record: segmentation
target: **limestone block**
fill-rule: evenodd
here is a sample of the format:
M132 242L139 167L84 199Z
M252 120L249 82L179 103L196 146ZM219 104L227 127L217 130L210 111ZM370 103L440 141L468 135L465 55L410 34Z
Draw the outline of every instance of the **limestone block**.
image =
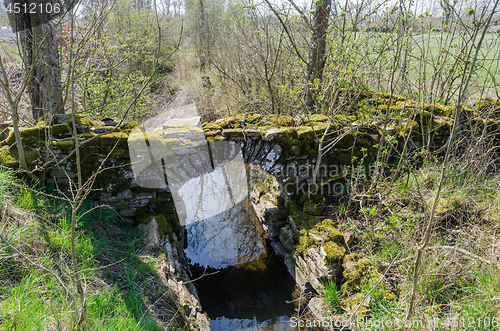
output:
M147 224L142 224L138 226L139 233L145 233L145 237L144 239L145 245L149 248L159 248L161 244L161 239L159 231L159 226L155 218L153 217L150 222L146 223Z
M323 245L319 249L313 248L309 248L305 257L299 256L296 259L297 268L301 270L309 284L319 293L324 292L322 284L319 279L338 279L342 273L342 260L340 260L336 263L332 264L326 264L326 253L323 248Z
M337 330L334 328L335 324L336 316L332 316L329 312L324 301L320 296L316 296L309 301L308 306L309 309L316 319L321 322L323 329L328 330Z

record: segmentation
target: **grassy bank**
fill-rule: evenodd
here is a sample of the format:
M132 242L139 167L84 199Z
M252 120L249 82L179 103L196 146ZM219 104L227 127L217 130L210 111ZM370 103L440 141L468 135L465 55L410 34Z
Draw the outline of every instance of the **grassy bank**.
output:
M465 160L458 160L447 172L450 176L445 182L433 224L430 242L424 252L417 292L415 311L406 328L389 323L399 321L404 325L412 290L413 278L413 265L417 249L422 242L431 204L437 191L440 165L440 160L428 160L420 167L387 179L380 187L377 201L363 202L355 197L343 198L338 202L331 200L324 205L324 217L338 219L337 226L342 233L349 233L356 238L349 246L348 253L354 253L368 260L382 276L392 261L394 262L382 282L368 295L378 279L369 278L368 269L360 273L356 290L365 295L370 315L359 313L358 317L370 317L371 322L361 326L362 330L499 330L500 310L500 264L498 258L500 254L499 242L500 218L500 178L496 175L493 163ZM341 291L330 286L324 298L339 296L344 308L339 313L347 319L353 311L346 308L349 295L343 286ZM338 311L338 304L330 304L329 309L332 313ZM371 224L375 225L375 238L371 237ZM430 328L430 323L437 323Z
M26 256L21 256L4 242L0 242L0 330L69 330L74 312L71 298L54 276L29 261L49 269L60 278L67 288L77 297L77 290L72 277L73 271L70 255L70 232L69 207L61 201L11 185L18 181L12 172L0 170L0 202L1 210L0 233L7 242ZM160 268L161 260L142 249L142 240L135 227L121 223L112 210L99 208L91 210L93 203L89 201L81 213L77 228L76 249L84 282L87 304L87 315L81 326L81 330L185 330L183 318L173 299L173 295L162 280Z

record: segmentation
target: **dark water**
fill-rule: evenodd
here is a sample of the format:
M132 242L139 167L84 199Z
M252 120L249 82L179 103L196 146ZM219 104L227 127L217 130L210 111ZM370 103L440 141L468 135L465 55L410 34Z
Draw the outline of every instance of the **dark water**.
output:
M187 247L185 251L192 274L192 279L201 278L195 282L203 309L209 316L211 330L294 330L289 321L291 317L296 316L295 307L292 302L295 285L294 281L287 271L282 259L274 255L272 248L266 242L266 236L257 219L249 202L245 201L227 211L203 221L186 225L187 237Z

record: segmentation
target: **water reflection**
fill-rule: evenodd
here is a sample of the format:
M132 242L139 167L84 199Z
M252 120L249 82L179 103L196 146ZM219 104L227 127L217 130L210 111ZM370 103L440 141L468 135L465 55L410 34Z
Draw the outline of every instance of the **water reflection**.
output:
M255 318L251 319L238 319L218 318L210 322L211 331L225 331L230 330L253 331L286 331L294 329L290 326L289 317L285 315L286 316L280 316L274 319L268 321L260 322Z
M185 226L187 237L187 247L184 252L191 266L192 279L197 279L196 284L202 306L210 317L212 330L294 330L288 321L295 316L295 308L292 302L295 283L287 271L282 260L273 254L262 228L249 201L249 189L254 178L247 175L240 143L224 141L207 142L194 106L179 112L187 116L180 118L171 118L162 114L135 128L129 135L128 142L135 183L139 186L171 191L180 223Z
M246 172L241 151L234 159L218 164L214 170L189 180L178 189L173 196L177 206L182 205L185 215L185 222L187 225L202 221L206 222L211 220L213 216L218 215L214 218L231 218L230 214L240 208L232 208L247 197L248 193Z
M203 309L211 319L210 324L212 330L294 330L288 322L295 312L292 295L295 284L285 267L283 261L272 253L272 249L266 243L265 234L253 210L251 203L247 199L232 208L216 216L203 221L186 225L188 243L185 253L191 266L192 278L198 278L204 274L208 274L195 282Z
M259 223L249 221L249 219L254 217L252 209L248 199L236 205L234 208L229 209L218 215L207 219L203 221L193 223L186 225L187 239L188 244L185 253L190 264L195 265L206 266L217 269L233 266L237 266L247 268L262 268L266 266L263 261L267 256L264 239L264 232Z
M175 204L180 224L184 225L204 220L228 210L247 197L248 191L244 160L240 144L232 141L214 141L209 144L201 127L199 117L170 119L166 125L160 117L145 123L133 129L128 138L128 143L131 162L135 183L142 187L170 190Z

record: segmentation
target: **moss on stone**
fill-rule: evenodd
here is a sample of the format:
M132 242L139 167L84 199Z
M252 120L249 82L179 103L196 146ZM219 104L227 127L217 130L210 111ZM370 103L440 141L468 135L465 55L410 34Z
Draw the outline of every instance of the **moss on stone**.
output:
M365 293L357 293L348 297L343 300L342 305L348 313L353 313L357 308L356 316L359 318L364 318L369 315L370 311L371 302L371 297L365 297Z
M100 123L96 121L91 120L88 118L80 114L75 114L75 121L77 125L92 126L100 126Z
M206 137L211 137L219 135L222 133L222 129L210 130L211 129L206 129L205 128L204 133Z
M238 122L239 122L239 119L235 117L230 117L221 119L215 121L215 124L225 129L228 128L233 128L233 125Z
M435 115L438 115L445 116L449 117L453 115L453 112L450 113L450 109L447 106L435 103L434 104L430 104L425 106L425 110L429 112L431 112Z
M325 258L326 263L331 265L336 263L342 260L345 254L346 250L344 247L332 241L328 241L324 243L323 247L325 251L326 255L326 260Z
M337 242L340 243L343 241L343 235L340 231L336 229L335 225L336 225L334 221L330 219L325 219L320 223L315 226L310 232L318 236L326 235L327 232L328 234L327 239L331 241Z
M493 112L496 113L500 112L500 99L486 98L477 101L474 106L478 111L482 112L487 111L491 111L493 108Z
M214 130L212 131L222 130L223 128L219 125L213 122L206 122L202 124L203 130Z
M341 291L346 295L351 295L362 291L366 285L367 287L371 287L377 283L380 279L380 275L375 267L369 260L361 258L355 253L353 253L345 256L343 265L344 269L343 275L345 281L341 287Z
M315 216L306 213L302 213L295 217L294 218L296 222L298 227L304 227L309 229L315 226L319 221Z
M312 122L325 122L329 120L329 117L323 114L314 114L310 116L311 123Z
M449 199L440 198L438 202L436 207L435 212L439 214L444 214L449 212L453 210L454 208L453 202L448 200ZM434 203L434 198L429 198L431 199L427 199L425 203L426 207L430 212L432 208Z
M275 141L281 146L283 150L282 155L289 157L303 155L307 155L310 157L315 157L317 154L316 142L315 139L307 139L305 138L299 139L297 133L297 128L290 127L279 130L275 137ZM279 162L286 162L286 158L281 158ZM306 130L312 130L310 127Z
M376 92L375 95L376 98L384 100L380 103L388 103L388 100L391 99L391 95L390 93L386 93ZM392 96L392 100L395 101L404 101L407 100L403 97L399 95L393 94Z
M75 145L75 143L74 139L70 139L72 138L64 140L58 141L53 141L52 144L53 147L56 148L63 150L69 150L74 149Z
M9 148L9 146L3 146L1 147L0 148L0 166L6 167L14 169L18 167L18 163L16 159L11 155Z
M162 145L166 147L165 152L171 151L171 148L179 147L183 145L192 143L189 139L185 139L181 142L180 138L182 138L181 132L174 135L176 137L167 137L170 135L165 136L165 130L157 130L155 131L147 132L146 137L144 135L135 133L129 136L125 133L120 132L112 133L102 136L109 140L109 143L114 145L118 139L118 138L122 137L122 138L119 144L121 147L122 143L127 149L129 144L133 144L137 147L141 146L145 146L143 143L144 141L150 145L152 144L155 146ZM200 134L202 131L198 127ZM138 149L137 152L141 152Z
M130 134L139 124L138 122L132 121L134 122L123 123L120 127L120 129L126 133L126 134Z
M313 129L309 126L299 126L301 127L297 127L296 131L297 133L297 137L302 140L303 139L314 139L315 137Z
M310 199L316 203L317 204L322 203L326 200L325 199L324 195L320 194L313 194L307 195L309 194L304 194L300 199L299 201L300 205L303 205L306 200Z
M277 196L271 193L265 193L261 198L262 201L267 202L268 202L273 205L277 205L276 197Z
M34 149L30 147L24 146L24 151L25 159L29 166L30 163L35 161L39 159L40 157L39 153ZM19 159L19 155L18 152L17 147L13 146L15 147L10 148L10 153L13 158L17 160Z
M114 132L105 134L96 138L89 142L85 144L85 147L96 147L101 148L112 149L113 147L118 148L128 148L128 142L127 144L128 135L123 132Z
M50 128L43 126L37 126L33 127L20 129L21 140L25 146L35 146L38 141L46 141L46 131ZM50 130L51 136L56 139L64 138L71 134L71 130L68 124L56 124L52 126L51 125ZM7 138L0 145L11 145L15 143L15 138L13 130Z
M319 207L317 205L312 199L307 199L304 203L303 209L303 213L310 214L308 215L318 216L322 215L322 209Z
M303 229L300 230L298 244L296 247L296 255L302 255L304 256L311 247L316 248L323 242L323 248L326 254L326 264L332 264L341 260L345 254L345 248L343 245L343 234L334 227L335 223L331 219L326 219L314 225L311 230Z
M207 141L210 142L219 141L223 140L223 137L221 135L217 135L215 136L211 136L207 137Z
M292 117L291 116L275 115L274 114L266 117L261 118L259 122L256 125L259 127L264 126L277 127L289 127L294 125L294 121Z
M245 116L245 122L251 123L251 124L255 123L261 119L262 117L262 115L256 113L252 113Z
M306 229L301 229L299 233L298 244L296 247L296 250L295 255L299 256L304 256L307 254L307 250L311 248L317 249L316 241L311 237Z
M77 126L81 125L86 126L100 126L100 123L96 121L91 120L87 117L83 115L79 114L75 114L75 122ZM70 114L63 114L59 115L55 115L54 117L53 124L71 124L72 122L72 115Z

